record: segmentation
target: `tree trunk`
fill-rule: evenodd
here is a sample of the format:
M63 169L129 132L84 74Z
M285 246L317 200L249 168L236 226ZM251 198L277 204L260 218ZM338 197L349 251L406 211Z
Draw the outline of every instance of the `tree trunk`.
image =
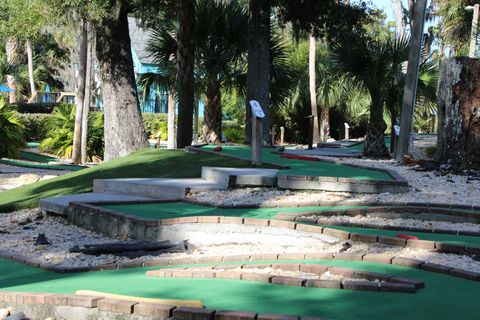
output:
M316 80L316 38L314 35L310 35L309 58L309 87L310 93L311 111L311 115L313 115L313 128L309 128L309 130L314 130L312 135L313 139L312 143L315 148L320 141L319 128L318 108L317 103ZM322 136L321 141L324 141Z
M81 146L81 162L85 164L88 160L88 130L89 114L91 99L92 70L92 53L93 39L91 31L91 25L87 20L86 25L86 32L87 36L86 55L85 80L85 91L83 105L82 123Z
M72 160L75 164L79 164L82 162L81 155L83 112L85 95L86 73L88 41L88 37L85 20L82 19L79 43L79 66L78 70L75 103L75 119L73 140L72 153Z
M442 65L440 72L438 89L437 93L439 114L438 121L438 135L436 159L442 163L450 165L455 171L468 170L480 170L480 87L477 85L480 80L480 61L477 59L472 59L465 57L459 57L446 60Z
M168 137L167 140L167 149L175 149L175 97L173 91L169 88L168 95L168 103L167 124Z
M31 94L32 98L34 96L36 92L34 79L33 68L33 50L32 45L30 40L26 40L26 48L28 67L28 71L30 87Z
M194 144L198 144L199 134L199 96L197 91L194 96L194 134L193 132L194 138Z
M18 44L17 40L12 38L8 38L5 45L6 55L6 59L8 64L11 65L15 64L15 63L17 59L17 54ZM17 90L16 80L14 76L15 75L6 75L7 83L8 87L12 89L13 91L9 93L9 102L12 104L17 102L17 95L16 88Z
M404 8L402 2L402 0L392 0L394 12L395 14L396 32L399 37L403 37L405 33L406 23L406 17L404 13Z
M323 106L320 111L320 141L323 142L327 142L329 137L330 132L329 117L329 106Z
M390 153L394 153L395 152L394 147L395 149L395 145L397 138L395 132L394 126L395 126L397 116L395 112L392 112L391 115L391 127L390 134L391 138L390 145Z
M100 25L96 28L96 50L102 84L102 97L104 109L104 134L105 144L104 159L109 160L125 156L134 151L148 147L148 143L143 125L142 118L138 101L136 84L134 76L133 64L128 26L128 13L122 1L111 0L108 15L103 19Z
M251 144L251 111L249 103L250 100L257 100L265 113L265 117L262 122L262 143L268 146L271 142L270 134L269 99L270 65L270 0L250 0L249 7L250 19L249 23L248 46L247 94L246 107L246 113L245 144Z
M387 127L384 121L383 116L383 109L382 102L372 96L372 103L370 109L370 115L369 124L367 125L367 129L365 143L364 155L371 157L380 157L380 158L389 156L388 150L386 147L384 139L384 133Z
M205 111L204 115L203 136L207 143L217 143L221 142L222 126L221 120L222 120L221 98L220 91L220 83L215 80L210 80L207 86L207 90L204 103Z
M195 21L195 0L180 0L179 3L180 8L179 13L179 29L177 35L177 45L178 77L179 81L178 94L178 118L177 141L177 147L182 148L191 145L193 130L193 115L194 93L194 86L195 82L194 75L194 67L195 45L194 37Z

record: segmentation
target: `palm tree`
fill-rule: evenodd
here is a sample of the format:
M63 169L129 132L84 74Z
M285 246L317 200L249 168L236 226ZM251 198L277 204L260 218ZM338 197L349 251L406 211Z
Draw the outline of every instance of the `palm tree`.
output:
M190 145L192 140L193 107L194 101L194 89L195 85L194 72L195 49L196 45L194 39L195 35L196 15L196 0L179 0L179 26L177 36L177 52L178 78L178 121L177 144L177 148L183 148Z
M166 88L168 92L168 114L167 119L168 123L167 128L168 133L167 146L168 149L175 149L175 105L177 98L177 93L176 89L178 85L177 60L177 43L173 30L178 30L178 24L168 19L161 14L157 21L156 27L152 30L152 34L147 44L147 51L157 65L158 69L156 73L149 73L141 75L138 80L140 91L140 99L146 100L150 93L150 88L155 88L158 96L162 90Z
M390 39L385 41L378 41L371 39L350 38L338 43L333 46L334 57L339 67L344 71L348 73L357 81L362 84L369 93L371 99L369 121L367 129L364 155L375 157L388 157L389 155L384 139L384 133L387 127L384 118L384 109L388 95L388 91L390 86L395 83L395 79L401 69L402 63L408 59L409 40L405 38Z
M248 17L246 11L235 1L222 1L200 0L197 7L197 48L196 63L198 71L198 79L200 88L205 94L205 110L203 132L204 139L208 142L215 143L221 141L222 127L222 113L220 89L227 84L232 84L231 77L235 76L243 65L243 59L248 47L247 37L248 27Z
M4 157L17 158L19 155L19 149L25 146L24 134L23 133L24 125L20 121L13 107L7 103L3 97L0 97L0 157Z

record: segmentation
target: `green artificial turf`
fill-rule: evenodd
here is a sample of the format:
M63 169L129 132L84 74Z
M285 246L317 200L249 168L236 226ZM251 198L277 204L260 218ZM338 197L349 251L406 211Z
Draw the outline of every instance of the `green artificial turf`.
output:
M40 142L36 141L30 141L32 142L28 142L27 145L28 148L38 148L40 146Z
M355 150L363 152L363 151L365 147L365 143L363 141L362 143L354 145L350 147L347 147L347 149L351 150ZM383 139L385 139L385 144L388 150L390 150L391 144L391 138L390 136L387 136Z
M40 292L70 294L78 290L92 290L118 294L151 298L176 299L189 299L202 300L206 308L249 311L263 313L322 316L329 319L350 320L365 319L378 320L389 319L393 320L416 319L478 319L478 296L480 292L480 284L476 282L401 266L352 261L328 260L309 261L307 262L392 274L421 280L426 283L426 288L418 290L416 294L374 292L282 286L248 281L209 279L147 278L144 273L152 268L142 268L71 274L54 274L10 261L0 259L0 289L9 291Z
M319 211L324 211L337 209L344 210L355 208L367 208L360 206L342 206L330 207L326 206L322 207L299 207L277 208L263 208L241 209L222 209L181 202L171 202L169 203L157 203L126 205L101 205L101 207L106 208L137 217L149 219L162 219L195 216L212 216L216 215L223 216L232 216L248 218L267 219L271 219L276 215L283 212L296 212Z
M11 159L0 159L0 163L1 163L13 166L32 168L40 169L55 170L61 170L78 171L86 168L87 167L72 165L49 164L43 163L36 163L28 161L17 160Z
M117 211L126 214L142 218L151 219L162 219L195 216L212 216L216 215L223 216L231 216L248 218L267 219L272 219L276 215L283 212L301 212L316 211L343 210L354 208L368 208L364 206L343 206L303 207L273 208L258 208L246 209L242 208L236 209L223 209L180 202L172 202L170 203L157 203L124 205L101 205L101 207ZM417 236L419 239L462 244L467 245L480 245L480 237L451 235L451 234L426 233L416 232L387 230L337 226L327 226L350 232L364 234L372 234L382 236L394 237L398 234L407 234Z
M370 180L393 180L393 178L387 173L380 171L353 167L321 161L308 161L291 159L281 158L279 154L273 154L269 148L262 148L262 158L263 162L271 163L290 167L290 169L281 170L280 173L293 175L314 176L320 176L337 177ZM247 146L222 146L222 150L221 153L251 159L251 148ZM216 147L213 145L202 146L203 149L211 150Z
M30 161L42 163L57 162L59 161L59 159L54 157L40 154L26 151L21 150L20 155L20 159Z
M0 212L5 212L38 206L39 199L54 196L90 192L94 179L161 177L174 178L200 177L202 166L245 167L249 167L250 163L246 161L187 153L182 150L168 150L146 149L117 160L113 160L94 167L70 173L54 178L6 191L0 193Z

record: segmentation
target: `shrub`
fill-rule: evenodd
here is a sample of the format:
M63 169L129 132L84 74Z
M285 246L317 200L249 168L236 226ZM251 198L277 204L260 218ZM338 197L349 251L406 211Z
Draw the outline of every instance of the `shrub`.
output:
M55 107L47 122L47 137L40 143L40 150L54 154L61 157L71 158L73 141L75 118L75 106L70 104L62 104Z
M51 116L51 114L18 114L21 123L23 124L25 128L24 133L24 137L26 141L39 141L45 139L47 134L47 124L48 120Z
M104 132L103 123L104 125L103 113L99 112L90 112L89 115L87 145L87 154L89 159L92 160L96 157L103 159L104 151Z
M242 143L244 142L245 136L244 128L236 122L234 121L224 121L222 124L223 130L223 134L227 140L227 142Z
M55 154L62 157L71 158L75 120L75 106L70 104L61 104L55 108L52 114L47 117L47 138L42 141L40 145L41 150ZM91 112L89 115L87 145L87 156L91 161L94 157L103 158L104 148L103 113L97 112Z
M0 156L3 157L18 158L20 148L25 147L24 131L24 125L20 121L18 114L15 110L14 107L8 104L3 97L0 97Z
M161 130L161 140L166 140L168 135L167 132L167 114L143 113L142 116L145 129L148 138L156 138L157 133Z

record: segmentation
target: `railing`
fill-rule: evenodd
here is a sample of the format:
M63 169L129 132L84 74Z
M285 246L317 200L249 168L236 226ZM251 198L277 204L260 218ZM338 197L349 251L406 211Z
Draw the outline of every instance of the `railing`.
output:
M75 94L70 92L53 92L37 91L28 99L27 103L74 103L75 99Z

